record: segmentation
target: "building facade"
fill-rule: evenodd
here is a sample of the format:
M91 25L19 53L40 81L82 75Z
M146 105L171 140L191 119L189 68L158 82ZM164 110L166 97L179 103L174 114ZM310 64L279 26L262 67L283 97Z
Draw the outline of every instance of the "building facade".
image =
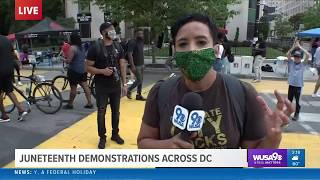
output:
M80 4L73 0L65 0L65 14L67 18L72 17L77 21L76 26L80 31L81 37L84 38L94 38L92 39L99 38L101 35L99 29L100 25L107 20L107 15L93 2L91 2L85 5L84 4ZM126 28L126 23L122 22L119 23L120 31L120 37L131 37L133 36L133 32L127 27Z
M228 36L229 40L234 40L236 36L237 30L238 27L239 29L239 36L238 41L252 40L254 35L254 27L256 11L256 0L242 0L240 4L229 5L228 8L230 10L234 10L238 12L238 14L237 15L233 17L228 19L226 24L226 28L228 31Z
M297 14L302 13L308 10L308 8L313 7L315 4L315 0L264 0L263 3L271 7L276 7L276 13L278 14L282 14L285 18L289 18Z

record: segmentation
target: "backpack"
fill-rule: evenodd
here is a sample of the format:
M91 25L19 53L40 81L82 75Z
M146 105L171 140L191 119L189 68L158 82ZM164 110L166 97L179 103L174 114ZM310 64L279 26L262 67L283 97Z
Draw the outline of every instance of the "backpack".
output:
M96 39L98 40L95 40L96 51L97 55L100 55L102 51L105 58L106 57L108 56L108 53L105 48L102 47L104 47L103 42L103 40L101 39ZM116 57L117 55L117 53L121 52L121 46L118 42L114 41L113 42L112 44L113 48L113 56ZM120 64L116 64L117 67Z
M274 72L273 67L268 64L266 64L266 65L261 67L261 70L265 72Z
M244 87L241 81L229 75L221 74L222 78L226 85L229 97L234 111L232 112L235 114L236 118L236 122L240 133L240 137L244 136L243 135L243 128L245 123L246 117L246 105L245 92ZM160 85L158 93L157 102L158 100L158 111L160 112L169 104L166 104L170 101L169 96L172 89L179 79L179 76L175 76L167 80L163 80L159 81Z

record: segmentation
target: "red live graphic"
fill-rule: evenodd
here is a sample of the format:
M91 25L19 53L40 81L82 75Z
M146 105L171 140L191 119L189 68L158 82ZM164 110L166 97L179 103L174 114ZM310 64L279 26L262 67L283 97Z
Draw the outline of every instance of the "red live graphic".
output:
M42 0L15 0L15 20L42 20Z

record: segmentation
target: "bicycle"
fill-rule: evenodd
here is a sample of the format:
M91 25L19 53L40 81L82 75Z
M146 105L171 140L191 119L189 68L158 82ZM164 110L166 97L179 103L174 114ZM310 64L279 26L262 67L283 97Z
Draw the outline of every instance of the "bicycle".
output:
M62 75L59 75L53 78L52 83L54 86L58 88L60 92L66 91L68 86L69 88L69 81L67 76L65 75L64 74L66 68L63 63L63 66ZM96 98L95 87L94 76L95 75L91 74L87 77L87 79L89 86L90 91L94 98ZM69 95L66 95L66 97L62 96L62 101L64 102L68 102L69 100ZM77 94L79 94L82 92L78 91L77 90Z
M43 76L37 75L34 74L36 65L40 63L39 62L35 63L28 63L32 65L32 74L29 76L19 76L20 78L27 79L30 81L29 87L26 88L26 94L21 90L18 87L14 86L13 87L16 92L22 96L25 101L26 107L29 113L31 110L31 104L35 104L38 109L42 112L46 114L54 114L60 110L62 106L62 98L61 94L57 88L50 82L52 81L46 81ZM6 113L10 113L15 110L15 106L12 102L11 105L5 107L5 109ZM5 95L2 95L4 100L8 100L12 101L8 95L4 93L3 94ZM35 86L34 90L33 86Z

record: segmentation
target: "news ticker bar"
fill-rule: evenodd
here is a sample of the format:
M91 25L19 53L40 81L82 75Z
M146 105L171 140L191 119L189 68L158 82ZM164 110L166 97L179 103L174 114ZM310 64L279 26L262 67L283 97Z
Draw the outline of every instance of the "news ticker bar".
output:
M20 168L91 168L126 168L179 167L305 167L305 149L240 149L178 149L180 150L172 149L109 149L105 150L91 149L15 149L15 167Z
M160 168L138 169L61 169L45 169L0 169L0 180L23 179L65 179L63 180L72 179L105 179L103 180L109 179L118 180L116 179L149 180L178 179L189 180L193 180L197 179L206 180L218 179L229 180L278 180L296 180L300 179L307 180L320 180L320 169L294 168Z

